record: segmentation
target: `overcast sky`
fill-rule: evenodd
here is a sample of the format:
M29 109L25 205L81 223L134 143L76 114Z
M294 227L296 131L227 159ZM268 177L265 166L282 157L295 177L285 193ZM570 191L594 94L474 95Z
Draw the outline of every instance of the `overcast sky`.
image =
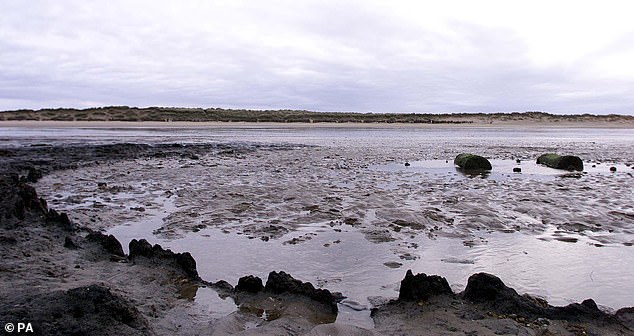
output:
M88 107L114 105L250 108L255 109L304 109L321 111L396 112L489 112L542 111L554 113L634 114L634 3L630 1L367 1L262 1L139 1L125 0L89 1L81 0L39 1L1 0L0 5L0 110L54 107Z

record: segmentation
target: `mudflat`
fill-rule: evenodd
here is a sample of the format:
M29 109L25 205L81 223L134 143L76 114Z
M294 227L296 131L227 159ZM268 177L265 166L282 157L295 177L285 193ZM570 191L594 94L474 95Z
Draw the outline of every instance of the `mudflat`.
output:
M61 334L84 326L70 323L70 316L107 325L105 335L128 330L150 334L280 334L455 334L631 334L630 262L634 215L630 200L632 189L632 138L625 131L526 128L493 129L486 127L443 128L355 125L351 128L268 125L264 132L257 125L214 133L227 128L224 124L194 129L178 142L126 136L126 145L116 139L123 133L94 135L96 144L29 135L16 140L24 144L2 148L2 169L7 173L3 188L3 291L10 299L3 309L2 322L31 319ZM316 305L314 291L292 291L294 281L283 281L285 291L234 289L241 277L252 274L266 281L270 271L285 271L314 287L342 293ZM421 296L398 299L407 269L447 277L450 290L437 293L420 286ZM588 168L584 173L557 172L537 165L533 159L547 151L580 155ZM455 169L451 159L461 152L473 152L490 158L494 167L489 174L471 176ZM515 295L490 277L483 277L494 289L492 297L467 294L472 273L493 272L527 297ZM132 239L144 239L175 251L167 255L157 248L152 254L139 256L127 244ZM570 269L567 277L545 269L555 266L557 257ZM191 252L197 276L192 276L191 265L173 255ZM109 310L92 309L77 310L78 301L86 307L99 307L102 302L110 302ZM617 268L617 274L604 281L603 272ZM49 308L41 303L48 296L56 298ZM158 136L181 131L160 129ZM98 233L122 243L121 252L112 241ZM548 249L563 252L562 256L547 254ZM562 283L567 282L580 290L568 290ZM546 300L568 308L554 309ZM53 309L62 311L59 316L48 316ZM520 175L511 170L521 166Z

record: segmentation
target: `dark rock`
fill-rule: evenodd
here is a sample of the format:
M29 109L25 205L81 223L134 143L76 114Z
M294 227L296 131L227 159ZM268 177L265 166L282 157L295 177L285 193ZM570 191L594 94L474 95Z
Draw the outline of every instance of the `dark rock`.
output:
M17 186L17 195L21 198L23 206L25 211L28 209L33 210L39 213L46 213L46 208L41 202L34 187L24 183L19 183Z
M359 224L359 220L358 218L346 217L343 221L343 223L351 226L355 226L355 225Z
M586 300L581 303L575 303L562 307L554 307L526 296L521 296L513 289L506 286L498 277L485 273L477 273L470 277L466 288L462 295L464 299L476 303L482 304L488 308L498 313L507 314L516 314L522 316L533 318L543 317L554 320L583 321L594 321L599 320L610 321L615 319L613 317L599 310L595 302L590 299Z
M147 321L134 305L130 301L102 286L96 285L91 285L68 290L39 293L33 293L25 297L3 299L0 303L0 321L23 321L32 323L35 335L154 335L149 329Z
M508 287L497 277L493 275L485 273L478 273L469 277L467 286L463 294L464 298L473 302L482 302L493 301L499 298L516 295L519 296L516 291Z
M615 318L625 326L629 328L630 330L634 330L634 307L625 307L627 308L622 308L618 310L615 314Z
M231 292L234 290L234 287L226 281L224 280L220 280L214 283L210 283L209 285L213 288L226 293Z
M175 266L181 270L187 275L195 279L200 279L196 267L196 262L189 252L179 253L175 253L168 249L166 250L162 248L159 244L151 245L147 240L143 239L139 240L134 239L129 243L130 259L134 260L143 257L152 261L163 264L171 262Z
M65 237L64 247L66 248L73 249L77 249L79 248L77 244L71 239L73 238L66 236L68 237Z
M33 167L30 167L27 174L26 179L29 182L35 183L36 182L43 177L43 175L41 171Z
M548 154L544 154L538 157L537 164L543 164L547 166L552 168L572 171L574 170L579 171L583 171L583 161L579 157L575 156L565 155L567 156L561 156L557 154L550 153Z
M111 317L117 320L127 324L134 321L136 314L130 309L119 304L120 299L115 296L108 288L97 285L90 285L90 286L71 289L67 292L68 296L80 302L84 302L94 303L99 306L97 309L101 309L108 310Z
M107 187L107 183L105 182L98 182L97 184L98 188L105 188Z
M106 251L114 255L121 257L125 257L121 243L112 235L106 235L99 232L93 232L89 233L86 238L90 241L99 243Z
M398 300L403 301L414 301L427 300L431 297L441 295L454 295L446 279L437 275L427 275L423 273L414 275L410 269L406 273L405 277L401 282Z
M14 209L14 216L20 220L24 220L26 217L26 207L23 200L22 199L18 199L15 204Z
M617 168L615 167L610 167L610 171L612 172L616 172L617 170Z
M410 165L410 163L409 162L405 162L404 166L405 165L407 167L411 166Z
M485 158L481 156L473 154L462 153L456 156L454 160L454 164L467 171L478 171L491 170L492 168L491 163Z
M508 313L537 315L541 316L545 315L545 309L536 305L530 300L521 296L513 289L507 286L497 277L493 275L485 273L477 273L469 277L467 285L462 295L467 300L476 303L481 303L486 304L500 313Z
M522 171L520 167L514 167L513 170L514 173L520 173Z
M344 297L337 293L332 293L326 289L315 289L311 283L302 281L295 279L290 275L282 271L278 272L272 271L274 272L270 272L265 287L265 291L277 294L287 293L305 296L315 301L329 305L332 311L337 313L337 303L341 301Z
M47 212L46 217L46 222L50 224L56 224L63 228L67 230L71 230L73 229L73 225L70 220L67 214L65 213L58 213L55 209L51 209Z
M140 256L148 258L152 258L155 257L155 253L151 244L147 240L143 239L138 240L134 239L129 243L130 258L134 258Z
M240 278L236 287L235 288L236 291L244 291L252 293L257 293L263 290L264 288L262 281L260 278L252 275L248 275Z
M397 225L401 227L409 227L413 229L420 230L425 228L425 225L420 223L407 221L399 219L393 221L393 224Z
M574 320L589 319L593 320L610 319L610 316L599 309L594 300L590 299L586 299L581 303L573 303L563 307L552 307L548 317L552 319L559 319Z

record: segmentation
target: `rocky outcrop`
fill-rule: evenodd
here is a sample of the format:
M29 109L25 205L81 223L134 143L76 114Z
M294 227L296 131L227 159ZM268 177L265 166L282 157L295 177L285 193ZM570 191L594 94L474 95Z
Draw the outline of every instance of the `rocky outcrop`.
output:
M403 301L416 301L427 300L431 297L439 295L449 295L453 296L453 293L446 279L437 275L427 275L423 273L414 275L410 269L406 273L405 277L401 282L398 300Z
M99 232L93 231L86 236L86 240L98 243L101 246L108 252L113 255L120 257L126 257L121 244L113 235L106 235Z
M329 306L332 312L335 313L338 311L337 305L344 297L339 293L333 293L326 289L316 288L309 282L303 282L294 278L283 271L277 272L273 271L269 273L265 287L261 287L262 282L260 278L251 275L240 278L238 285L234 288L238 292L258 293L262 291L274 294L288 294L301 296Z
M30 182L34 183L36 182L43 177L43 175L42 171L33 167L29 167L28 170L27 176L23 178L26 182Z
M66 213L58 213L55 209L51 209L47 212L46 217L46 222L49 224L55 224L61 227L66 230L73 230L75 227L71 221Z
M179 253L175 253L168 249L163 249L159 244L151 245L147 240L143 239L138 240L134 239L129 243L129 258L134 261L140 261L143 259L159 264L170 264L181 270L189 277L193 279L199 280L200 278L197 271L196 262L189 252Z
M485 304L495 308L498 313L517 313L522 312L540 315L544 315L544 309L536 305L528 299L519 295L514 289L506 286L501 279L493 275L485 273L478 273L470 276L466 287L462 294L463 298L471 302Z
M240 278L236 287L235 288L236 291L241 291L253 293L257 293L263 290L264 288L262 281L260 278L252 275L248 275Z
M625 307L627 308L622 308L618 310L615 314L616 319L620 322L625 326L634 331L634 307Z
M467 286L462 294L463 298L474 303L481 304L495 312L505 314L515 314L528 317L535 318L543 317L551 319L557 319L573 321L586 320L613 320L614 316L605 313L600 310L592 299L585 300L581 303L575 303L560 307L549 306L545 301L539 301L527 296L521 296L513 289L507 286L497 277L493 275L485 273L478 273L469 277Z
M277 294L286 293L301 295L308 297L315 301L326 304L331 306L333 312L337 312L337 303L341 301L343 298L340 293L332 293L326 289L316 288L309 282L303 282L294 278L290 275L282 271L278 272L273 271L269 273L265 287L265 291Z

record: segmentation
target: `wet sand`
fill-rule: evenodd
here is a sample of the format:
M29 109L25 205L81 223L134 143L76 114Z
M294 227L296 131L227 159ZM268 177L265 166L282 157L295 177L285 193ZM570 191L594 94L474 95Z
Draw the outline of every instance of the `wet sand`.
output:
M532 254L550 246L583 246L562 251L617 251L602 256L606 265L631 256L633 208L629 203L633 181L631 171L631 147L613 146L611 142L570 140L553 142L548 138L515 141L468 138L463 141L418 138L413 142L395 138L369 139L352 135L347 138L292 138L295 142L263 147L248 143L228 144L196 152L196 156L155 156L103 162L77 169L52 171L35 185L52 207L68 211L73 221L91 228L115 233L126 246L125 236L143 235L177 251L192 250L205 280L227 279L233 284L245 269L212 253L205 255L204 244L250 246L298 255L296 270L305 269L300 278L324 287L350 293L352 297L342 308L343 312L358 309L367 311L378 299L362 300L373 296L394 297L400 280L407 268L428 267L429 252L454 243L466 249L495 249L499 242L509 239L520 242L528 239L545 243L542 247L520 252ZM511 169L517 165L523 168L523 174L501 171L484 178L466 176L443 163L465 147L497 160L496 167ZM554 150L580 153L589 167L587 174L567 178L536 166L530 159L540 153ZM359 263L353 259L343 263L339 274L327 272L311 263L328 264L309 254L324 254L326 260L347 251L361 251L369 247L366 275L368 283L346 283ZM439 257L441 263L468 267L482 261L477 253L448 254ZM559 297L551 290L535 293L541 283L523 284L519 292L530 291L562 304L586 298ZM276 267L275 261L258 263L257 259L245 265L260 276ZM449 280L457 291L463 289L465 276L461 275ZM626 302L630 302L629 289L612 289ZM350 323L368 327L353 314ZM390 330L381 318L376 330ZM386 271L394 270L385 282L378 281ZM278 143L277 138L265 138L266 143ZM258 253L257 251L236 255L240 258ZM367 270L385 269L371 276ZM616 174L608 172L610 166L618 167ZM625 269L632 266L625 262L623 274L632 274ZM615 309L626 303L608 305ZM394 312L391 316L399 316L407 312ZM551 267L537 264L530 268ZM632 280L625 275L625 286ZM354 287L365 288L356 293Z

